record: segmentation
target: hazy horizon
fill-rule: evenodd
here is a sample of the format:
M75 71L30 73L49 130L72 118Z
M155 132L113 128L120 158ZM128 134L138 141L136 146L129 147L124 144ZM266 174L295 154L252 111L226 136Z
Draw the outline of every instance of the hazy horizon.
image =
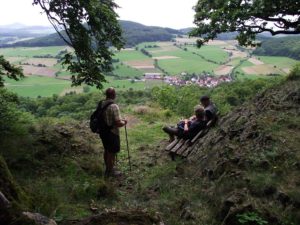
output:
M178 29L196 26L193 24L194 12L192 8L197 2L197 0L163 0L165 1L157 0L114 0L120 7L117 11L120 20L125 20L140 23L149 26L157 26ZM20 24L28 26L51 26L46 16L42 11L40 7L32 5L33 0L2 0L0 3L0 26L15 24Z

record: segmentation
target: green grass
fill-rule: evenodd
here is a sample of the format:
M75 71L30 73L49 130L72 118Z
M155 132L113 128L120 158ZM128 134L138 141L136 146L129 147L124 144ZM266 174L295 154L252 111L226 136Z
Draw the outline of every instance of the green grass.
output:
M274 65L280 68L290 68L294 66L295 64L299 63L299 61L286 57L267 56L257 56L257 58L258 58L265 63L268 64Z
M122 50L122 51L115 53L114 59L119 59L121 61L132 61L137 60L148 59L150 58L146 56L139 51L134 50L130 51Z
M143 76L143 72L137 69L135 69L129 66L123 64L117 63L119 64L115 64L114 67L115 68L113 72L114 74L119 76L120 77L130 78L141 77Z
M162 48L158 45L162 42L143 42L145 43L141 43L136 46L140 49L141 49L143 48L149 51L156 50L158 50ZM159 46L158 47L152 48L145 48L150 45L153 46L157 45L155 46Z
M159 60L158 62L159 66L167 71L170 75L175 75L179 74L183 72L194 73L201 73L205 71L208 72L212 72L216 67L217 69L218 65L210 63L205 60L204 60L198 56L191 54L193 53L183 51L181 52L177 51L179 52L173 53L174 56L181 57L177 59Z
M243 67L247 67L255 65L253 64L247 60L245 61L239 66L235 69L236 74L236 78L239 80L250 79L255 79L263 77L261 75L247 74L242 70Z
M154 58L155 57L164 56L172 56L179 57L176 59L170 59L158 60L158 63L160 67L167 71L170 75L175 75L179 74L183 72L194 73L201 73L204 71L211 72L216 68L219 66L217 65L209 62L196 55L191 52L179 49L177 50L171 51L157 52L153 53Z
M30 57L43 55L47 55L49 54L53 56L56 56L60 51L65 49L67 47L65 46L56 46L52 47L38 47L34 48L30 47L9 48L4 48L0 49L0 55L3 55L7 57Z
M226 62L229 58L229 56L227 52L226 52L218 46L204 46L199 49L199 48L191 46L187 46L188 51L194 52L201 55L207 59L220 63L222 63Z
M115 80L111 78L107 78L108 82L109 83L105 83L104 86L106 88L111 87L111 86L116 88L118 90L127 90L131 88L135 90L143 90L145 89L145 85L144 82L138 82L132 83L131 80Z
M21 96L26 97L32 97L34 98L38 96L44 97L48 97L53 95L54 94L60 94L64 89L72 87L69 81L67 81L56 79L46 77L32 76L31 77L27 77L19 81L9 80L7 79L5 83L7 88Z

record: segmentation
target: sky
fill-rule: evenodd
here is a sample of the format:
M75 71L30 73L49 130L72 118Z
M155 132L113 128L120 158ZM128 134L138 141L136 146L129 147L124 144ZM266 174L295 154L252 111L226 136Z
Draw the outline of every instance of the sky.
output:
M193 26L193 22L194 12L192 8L198 0L114 0L121 7L117 11L121 20L128 20L141 23L147 25L167 27L179 29ZM50 25L45 15L46 14L41 14L41 9L37 6L32 6L33 0L0 0L0 25L6 25L15 23L19 23L27 25Z

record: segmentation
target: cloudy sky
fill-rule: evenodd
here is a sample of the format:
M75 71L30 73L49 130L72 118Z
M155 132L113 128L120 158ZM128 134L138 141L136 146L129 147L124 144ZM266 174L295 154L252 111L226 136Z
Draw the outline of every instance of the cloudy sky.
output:
M193 20L194 12L191 8L196 4L197 0L114 0L121 7L118 12L122 20L129 20L139 22L148 25L152 25L175 28L183 28L193 26ZM28 25L50 25L45 16L46 15L41 14L41 9L37 6L32 6L33 0L0 0L0 25L5 25L15 23L20 23Z

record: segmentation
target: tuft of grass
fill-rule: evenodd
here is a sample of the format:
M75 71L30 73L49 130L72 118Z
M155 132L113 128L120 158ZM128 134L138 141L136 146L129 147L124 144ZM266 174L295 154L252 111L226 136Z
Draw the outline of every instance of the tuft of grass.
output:
M289 80L299 80L300 78L300 63L299 63L295 65L290 73L287 78Z

